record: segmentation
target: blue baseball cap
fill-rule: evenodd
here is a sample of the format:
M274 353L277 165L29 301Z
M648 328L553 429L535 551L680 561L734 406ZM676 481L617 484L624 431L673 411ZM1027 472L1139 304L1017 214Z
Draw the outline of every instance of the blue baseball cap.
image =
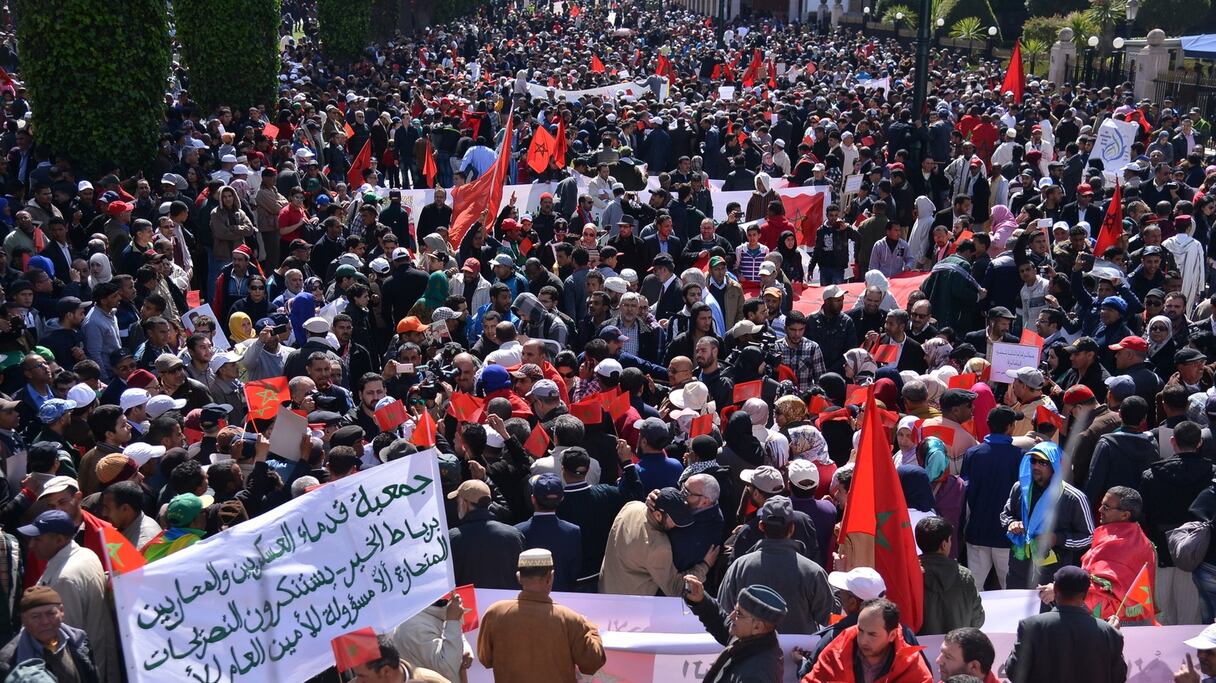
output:
M77 527L68 514L58 509L43 511L31 524L17 528L18 532L27 537L35 537L49 533L60 534L71 537L77 533Z
M1118 375L1108 378L1105 383L1110 393L1117 399L1121 401L1128 398L1136 393L1135 381L1128 375Z
M325 206L329 204L332 200L328 194L321 194L316 198L315 202L318 207Z
M71 410L76 408L77 404L75 401L66 399L53 398L45 401L38 411L38 418L40 422L47 423L52 423L60 419Z
M560 477L551 473L546 473L533 478L531 485L533 497L549 506L557 506L564 499L564 485Z
M1102 308L1112 308L1119 311L1121 314L1125 314L1127 310L1127 303L1121 296L1109 296L1102 300L1101 305Z
M482 371L482 381L484 389L487 393L509 388L513 385L510 376L506 368L498 365L486 365Z

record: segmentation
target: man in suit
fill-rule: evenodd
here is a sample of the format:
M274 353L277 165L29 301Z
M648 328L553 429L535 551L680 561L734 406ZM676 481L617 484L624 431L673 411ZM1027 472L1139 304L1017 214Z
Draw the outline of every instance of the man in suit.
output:
M907 331L910 324L910 317L907 311L900 309L894 309L888 312L884 321L882 334L874 333L877 339L877 346L894 345L899 348L896 360L891 361L899 371L908 370L923 374L928 370L922 346L917 342L907 335Z
M684 242L674 234L674 228L671 221L665 221L657 223L657 232L645 238L645 252L647 261L653 261L654 257L660 254L668 254L674 259L681 258L684 247Z
M556 510L558 517L577 526L581 539L581 565L588 576L577 577L576 586L579 591L594 592L609 533L616 515L626 502L617 486L606 484L589 484L586 479L590 469L591 459L585 448L575 446L564 449L561 464L561 475L564 482L564 496Z
M581 532L578 526L558 518L556 512L564 497L564 484L556 474L546 473L531 478L533 510L533 516L515 527L525 537L525 549L542 548L549 550L554 557L554 590L572 591L581 572L582 548Z
M682 283L675 275L674 258L669 254L659 253L652 258L652 273L646 276L642 283L641 292L655 309L654 313L656 320L668 319L684 307L682 292Z
M51 217L43 229L47 239L46 247L38 254L51 260L55 272L48 274L65 282L70 282L70 266L73 259L73 255L68 240L68 230L64 219L59 217Z
M934 218L934 225L942 225L952 229L959 217L964 216L971 216L972 206L972 200L970 196L965 194L959 194L954 197L953 202L951 207L947 207L937 212Z
M985 329L971 332L963 336L963 341L970 344L987 359L991 362L992 352L991 343L1018 343L1020 338L1008 332L1015 317L1005 306L995 306L987 312L987 324Z
M1068 565L1056 571L1054 582L1055 608L1049 612L1028 617L1020 622L1014 647L1006 662L1006 675L1014 683L1074 683L1122 681L1127 677L1127 665L1123 657L1123 635L1106 622L1094 618L1085 605L1085 599L1090 587L1091 577L1079 567ZM1083 658L1076 655L1080 652L1087 653Z

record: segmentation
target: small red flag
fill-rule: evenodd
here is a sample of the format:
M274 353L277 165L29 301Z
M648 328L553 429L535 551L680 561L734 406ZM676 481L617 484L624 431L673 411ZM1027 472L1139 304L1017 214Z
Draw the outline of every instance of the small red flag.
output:
M892 344L885 344L876 347L871 354L874 361L879 364L886 364L895 362L899 355L899 346Z
M274 377L247 383L244 388L248 408L248 417L252 419L260 419L273 418L282 406L283 402L290 400L290 393L288 389L288 379L284 377Z
M437 438L436 434L437 430L436 424L429 411L424 408L417 420L415 428L410 439L410 443L422 447L430 447L435 445Z
M741 403L752 398L761 398L763 384L763 380L755 380L734 385L732 400L735 403Z
M808 403L808 412L811 414L820 414L830 408L830 404L824 396L820 394L812 395L809 405Z
M605 408L615 421L616 420L627 414L631 406L630 399L631 393L620 391L606 402Z
M376 633L373 628L368 627L333 638L331 644L334 654L336 666L339 672L349 671L355 667L375 660L380 657L380 649Z
M572 18L576 18L581 14L581 9L576 5L571 5L569 12L569 16Z
M606 67L599 57L593 54L591 57L590 67L590 71L594 73L602 73L606 71Z
M349 123L343 122L343 131L346 136L348 141L354 138L355 132Z
M371 157L370 137L364 144L360 151L352 163L347 176L348 187L353 191L362 186L364 182L362 173L365 169L370 167Z
M200 290L189 290L186 294L186 300L189 308L194 308L201 305L201 294Z
M691 423L689 433L690 438L694 438L701 435L710 434L713 428L713 413L708 413L695 417Z
M768 75L768 88L775 91L777 87L776 74L776 68L774 60L769 60L767 65Z
M529 255L532 250L534 245L530 238L525 237L520 243L519 248L522 255L526 257Z
M541 458L545 456L549 445L551 441L550 437L541 424L537 423L524 445L525 450L537 458Z
M762 56L759 49L754 49L753 54L748 66L743 75L741 82L742 86L746 88L752 87L757 79L762 62Z
M1025 75L1020 44L1020 38L1015 43L1001 88L1001 96L1008 92L1012 93L1015 102L1020 104L1023 100L1025 85Z
M949 378L947 382L949 388L955 388L969 390L974 386L977 381L977 376L973 373L962 373Z
M399 399L376 410L373 416L381 431L388 432L395 429L405 422L408 416L404 403Z
M543 126L537 126L534 131L531 142L527 153L526 160L528 167L538 174L543 173L547 168L556 146L556 142L552 134Z
M1121 619L1129 621L1142 620L1146 613L1149 622L1156 627L1162 625L1155 619L1155 609L1153 597L1153 589L1149 567L1145 563L1138 573L1122 603L1118 615Z
M453 393L449 401L448 412L460 422L479 422L484 403L483 399L464 393Z
M1042 405L1036 407L1034 422L1036 426L1040 424L1053 424L1058 432L1063 428L1064 417Z
M586 424L598 424L602 422L602 417L603 407L601 403L598 399L594 397L569 406L569 413Z
M865 403L868 395L873 387L873 385L862 386L852 385L846 385L846 405L860 405Z
M1041 349L1044 343L1044 339L1032 329L1027 328L1022 331L1020 339L1020 343L1024 345L1032 345Z
M426 181L428 188L434 188L438 170L434 157L434 150L432 144L428 138L425 144L424 162L421 171Z
M279 133L279 129L275 124L268 123L263 126L262 133L265 138L273 140L278 138Z
M120 531L108 523L104 523L100 528L102 544L105 549L105 558L108 571L113 575L120 575L141 567L146 564L146 560L135 547Z
M668 78L669 84L675 85L676 75L674 67L669 59L665 56L660 54L658 57L656 69L656 75L665 76Z
M1124 233L1123 224L1122 197L1121 186L1117 181L1116 186L1105 215L1098 235L1094 253L1096 257L1101 258L1105 250L1112 246L1117 246Z
M703 272L707 272L710 258L708 254L704 256L699 258L693 263L692 267L699 270Z
M948 448L952 446L955 438L955 430L951 427L940 425L924 427L922 433L923 438L934 437L939 438Z
M566 124L564 116L559 116L558 125L558 129L555 137L553 157L558 167L564 169L566 166L567 141Z
M479 619L477 609L476 593L474 584L468 584L457 587L452 591L452 595L459 595L461 599L463 608L466 610L462 622L462 632L466 633L475 630L479 627Z

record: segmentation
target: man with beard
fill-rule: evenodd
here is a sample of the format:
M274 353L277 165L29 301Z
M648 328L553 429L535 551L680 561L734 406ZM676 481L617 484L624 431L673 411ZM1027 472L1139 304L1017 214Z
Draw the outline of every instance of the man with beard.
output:
M845 290L833 284L823 291L823 303L820 311L809 317L806 333L809 338L820 346L826 371L843 374L845 351L857 347L859 343L858 334L853 320L842 313Z

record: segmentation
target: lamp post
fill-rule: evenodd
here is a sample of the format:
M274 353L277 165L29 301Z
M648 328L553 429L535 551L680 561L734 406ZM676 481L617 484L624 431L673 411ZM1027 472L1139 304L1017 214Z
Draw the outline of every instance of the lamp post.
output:
M1093 58L1095 51L1099 44L1099 38L1096 36L1091 36L1087 39L1086 60L1084 70L1084 80L1087 85L1092 85L1093 65Z
M986 54L987 58L992 59L994 55L994 47L995 39L998 33L998 29L994 26L990 26L987 31L988 36L986 48Z
M862 14L863 12L862 23L863 29L867 26L871 13L871 9L869 5L863 7Z
M932 0L921 0L918 18L915 52L915 71L913 113L914 121L923 123L927 88L930 45L932 40L932 29L933 23ZM916 150L912 150L917 164L928 152L918 142Z
M895 16L894 29L895 27L895 36L898 41L899 36L899 32L900 26L903 21L905 17L904 12L897 12Z
M1120 78L1122 78L1126 56L1123 50L1125 45L1125 39L1130 36L1131 25L1134 23L1140 7L1140 0L1128 0L1125 6L1125 11L1124 20L1120 22L1117 30L1114 48L1117 53L1117 70Z
M936 40L940 41L942 36L942 31L945 25L945 20L943 17L939 17L935 20L934 25L935 27L934 36Z

